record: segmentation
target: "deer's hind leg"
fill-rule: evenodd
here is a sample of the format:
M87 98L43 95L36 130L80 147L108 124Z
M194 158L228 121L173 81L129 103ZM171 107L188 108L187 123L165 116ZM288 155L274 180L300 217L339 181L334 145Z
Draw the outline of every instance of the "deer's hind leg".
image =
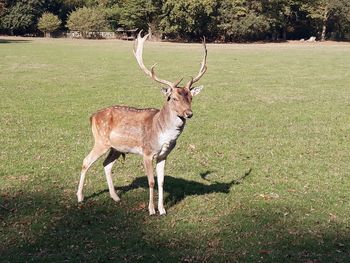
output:
M96 144L96 142L93 148L90 153L86 156L83 162L78 189L77 194L78 202L82 202L84 198L83 193L83 189L86 172L87 172L91 165L105 153L107 152L110 147L102 144Z
M120 199L118 195L116 194L112 178L112 168L114 164L117 160L122 154L122 153L112 148L111 149L107 157L103 163L105 173L108 185L110 195L113 200L117 202L121 200Z

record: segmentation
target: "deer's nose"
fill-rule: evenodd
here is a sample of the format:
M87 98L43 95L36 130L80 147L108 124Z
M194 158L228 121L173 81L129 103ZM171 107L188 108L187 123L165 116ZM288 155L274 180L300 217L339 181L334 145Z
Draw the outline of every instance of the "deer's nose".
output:
M193 116L193 112L191 110L187 110L185 113L185 117L187 118L191 118Z

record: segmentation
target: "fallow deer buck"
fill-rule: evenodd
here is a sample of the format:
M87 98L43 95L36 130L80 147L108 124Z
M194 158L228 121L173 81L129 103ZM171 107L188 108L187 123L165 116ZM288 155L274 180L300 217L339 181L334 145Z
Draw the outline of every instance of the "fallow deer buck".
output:
M151 108L140 109L124 106L112 106L98 111L92 115L90 119L95 142L91 152L84 158L77 194L78 202L83 201L83 188L85 175L90 166L102 155L108 151L110 152L103 163L110 194L111 198L118 202L120 199L116 193L113 183L111 171L113 165L120 156L126 153L135 153L143 156L143 164L148 178L149 190L149 215L155 214L153 198L154 190L154 178L152 162L155 158L156 162L156 170L158 186L158 210L161 215L166 213L163 203L163 192L164 172L165 164L167 157L176 145L176 141L182 132L186 123L186 119L191 118L193 114L191 109L192 97L198 94L204 86L192 87L193 84L200 80L207 68L206 63L207 51L204 38L203 44L204 48L204 55L198 75L190 80L183 88L179 86L181 80L176 82L172 82L158 78L154 70L155 64L148 70L143 62L143 52L144 44L149 35L148 34L141 38L141 31L136 40L135 45L134 54L139 65L146 75L158 82L167 86L161 90L166 96L166 100L163 106L160 110Z

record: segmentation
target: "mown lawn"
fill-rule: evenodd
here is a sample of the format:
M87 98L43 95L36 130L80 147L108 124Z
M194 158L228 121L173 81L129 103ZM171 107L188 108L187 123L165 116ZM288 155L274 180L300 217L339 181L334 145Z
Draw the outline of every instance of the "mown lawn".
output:
M167 216L149 216L147 210L148 194L147 181L143 173L140 156L128 155L124 164L118 163L114 169L114 182L122 199L121 203L116 203L109 197L101 160L96 163L87 175L84 204L78 205L75 195L82 161L92 145L88 116L96 110L116 103L141 107L160 107L164 101L157 85L147 78L138 67L133 55L131 42L101 41L22 39L16 40L2 39L0 43L0 142L0 262L107 262L309 262L349 262L350 256L350 134L350 44L292 44L208 45L208 71L201 81L205 88L193 101L194 116L189 122L168 160L165 183ZM146 43L144 60L148 66L158 61L158 76L172 80L197 74L202 56L202 46L197 44Z

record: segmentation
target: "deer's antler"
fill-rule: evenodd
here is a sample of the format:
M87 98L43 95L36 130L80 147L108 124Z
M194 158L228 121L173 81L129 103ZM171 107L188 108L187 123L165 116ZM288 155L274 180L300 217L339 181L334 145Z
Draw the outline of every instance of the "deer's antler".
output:
M207 68L206 62L207 54L206 41L204 36L203 38L204 56L202 62L201 61L201 66L199 72L195 78L191 77L191 79L186 85L186 87L191 88L192 84L193 84L200 80L200 79L204 74L206 72Z
M138 34L137 38L135 42L134 53L136 59L140 67L144 72L145 74L149 76L154 80L160 83L168 86L173 88L177 86L180 82L175 83L162 79L158 78L155 73L154 69L156 65L156 64L153 65L149 71L143 62L143 50L144 44L147 39L149 35L150 34L146 34L143 38L141 35L142 29Z

